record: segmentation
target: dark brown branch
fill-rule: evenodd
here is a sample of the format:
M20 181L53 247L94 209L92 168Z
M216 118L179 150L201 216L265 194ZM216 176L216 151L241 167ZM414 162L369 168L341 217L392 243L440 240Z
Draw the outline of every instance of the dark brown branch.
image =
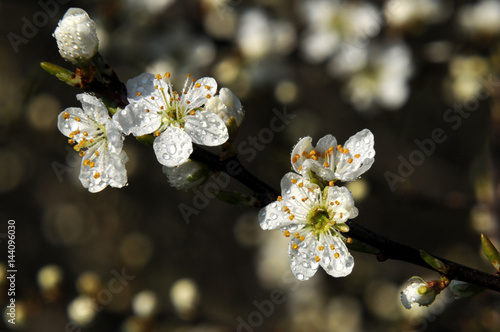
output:
M402 261L436 271L420 257L420 250L398 243L376 233L353 221L349 220L347 223L350 229L345 235L365 243L379 250L377 257L378 261L384 261L390 259ZM215 155L196 146L191 158L203 162L216 170L225 172L255 192L255 197L259 199L262 207L274 201L280 193L273 188L264 183L245 169L235 157L222 161ZM437 256L430 255L440 260L446 265L447 269L446 276L451 280L455 279L484 287L496 291L500 291L500 276L486 273Z

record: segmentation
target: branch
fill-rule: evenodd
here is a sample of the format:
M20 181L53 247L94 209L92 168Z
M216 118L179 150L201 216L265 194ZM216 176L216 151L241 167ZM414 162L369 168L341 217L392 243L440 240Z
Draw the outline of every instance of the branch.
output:
M214 169L226 173L254 191L256 196L261 203L261 208L276 200L280 193L249 172L244 168L236 157L234 157L221 161L219 157L195 145L191 158L202 162L208 165ZM390 259L402 261L429 269L435 271L432 267L421 258L420 250L398 243L378 234L350 220L346 222L350 229L345 235L365 243L379 250L377 257L378 261L384 261ZM444 263L447 269L445 276L451 280L455 279L484 287L496 291L500 292L500 276L486 273L437 256L431 255Z

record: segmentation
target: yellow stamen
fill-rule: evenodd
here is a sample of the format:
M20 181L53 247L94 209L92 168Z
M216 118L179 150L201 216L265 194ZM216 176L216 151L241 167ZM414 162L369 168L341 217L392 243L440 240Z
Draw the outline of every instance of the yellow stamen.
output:
M100 173L98 172L97 171L94 175L95 180L96 179L100 177Z
M290 235L290 231L286 230L287 231L283 231L285 232L283 233L285 237L289 237Z
M324 250L324 246L318 246L318 249L319 251L323 251Z
M331 250L335 250L335 246L332 244L331 243L330 248Z
M318 262L320 261L320 257L319 256L315 256L315 261Z
M360 154L357 154L356 153L355 158L359 158L360 156Z
M282 201L282 197L280 196L278 196L277 199L277 201Z
M334 256L336 259L339 258L340 254L339 253L335 253Z
M294 243L292 246L293 249L296 250L298 249L298 245Z
M64 119L67 119L65 120L69 119L70 116L68 112L64 112L62 115Z
M350 157L348 160L348 163L352 163L353 161L352 157L351 159Z
M139 96L137 97L141 96L141 92L137 92L136 95L137 96Z
M297 232L293 235L295 235L295 238L300 238L300 234Z
M195 86L195 88L198 88L202 85L200 83L196 83Z
M304 241L305 237L304 236L300 236L299 240L300 238L300 241Z

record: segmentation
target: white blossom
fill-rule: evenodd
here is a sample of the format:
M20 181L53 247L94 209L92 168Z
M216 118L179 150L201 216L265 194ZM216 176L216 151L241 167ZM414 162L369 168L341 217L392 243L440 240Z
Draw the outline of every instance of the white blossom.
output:
M312 171L324 181L334 181L338 180L346 182L355 180L370 168L374 161L375 152L374 147L374 136L368 129L364 129L348 139L343 147L337 143L336 138L331 135L327 135L320 139L315 147L312 146L312 137L304 137L296 144L292 151L291 160L293 169L304 176L308 176L309 171Z
M279 229L283 231L284 236L291 238L288 250L291 269L295 277L300 280L306 280L313 276L320 265L330 275L334 277L342 277L351 273L354 265L354 259L350 254L344 242L351 240L345 239L342 233L348 231L348 226L344 223L349 219L356 218L358 211L354 204L352 196L348 189L344 187L328 186L322 189L317 185L312 183L305 178L295 173L287 173L281 181L282 197L265 207L259 214L259 222L262 229L267 230Z
M68 142L74 146L74 150L79 152L82 157L82 163L79 178L83 186L93 193L101 191L108 186L120 188L127 184L127 177L125 165L128 159L126 153L122 151L123 141L122 133L118 127L112 120L109 115L107 109L100 99L87 94L80 94L76 97L82 104L83 109L79 108L68 108L59 115L58 120L58 129L66 136L70 138Z
M58 26L53 35L56 39L60 54L64 59L73 63L76 64L90 59L97 53L99 42L96 30L96 24L83 9L77 8L70 8L59 22Z
M193 150L193 143L209 146L215 146L223 144L228 138L228 131L223 121L216 114L204 109L205 103L216 94L217 86L215 79L208 77L202 78L196 81L188 76L182 92L174 91L169 79L170 75L165 73L168 82L163 81L161 75L156 75L144 73L127 81L127 93L130 104L115 114L114 119L121 127L124 133L139 136L153 133L156 137L153 144L154 151L159 162L163 165L170 167L178 166L187 161Z
M458 12L458 21L461 27L467 32L474 34L480 34L488 36L500 34L500 2L497 0L483 0L473 4L463 5Z
M243 13L240 19L240 23L236 37L236 41L241 51L245 58L256 60L274 54L287 54L292 51L296 40L294 28L292 24L284 20L274 20L268 17L263 10L251 9Z
M365 2L347 2L336 0L308 0L301 3L300 12L306 23L306 27L302 41L301 49L307 61L314 63L318 63L337 56L342 56L345 51L350 48L359 49L365 48L368 41L379 33L382 22L382 18L376 7Z
M419 25L425 24L436 23L441 21L447 17L450 10L439 0L389 0L384 5L384 10L387 22L391 26L397 28L408 28L419 27Z
M411 59L411 50L402 42L396 42L385 45L373 45L367 51L366 63L362 66L353 67L354 72L344 72L336 68L342 68L342 64L338 63L335 67L331 68L334 74L346 77L344 92L348 98L357 110L362 112L374 110L379 106L389 110L397 110L405 103L409 96L410 91L408 81L413 73L413 67Z

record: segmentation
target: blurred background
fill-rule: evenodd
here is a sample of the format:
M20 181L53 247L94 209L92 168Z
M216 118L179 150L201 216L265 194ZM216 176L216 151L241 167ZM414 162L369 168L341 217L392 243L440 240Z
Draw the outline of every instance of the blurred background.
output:
M320 269L311 280L298 283L290 272L286 240L279 231L261 231L256 218L258 211L230 206L214 199L200 200L200 194L172 189L152 150L130 138L125 141L129 186L91 194L78 183L80 160L56 127L57 115L67 107L81 107L74 96L80 92L60 82L39 68L42 60L75 69L60 57L52 33L68 7L82 7L97 22L101 52L124 82L144 72L158 73L171 72L174 85L180 90L186 74L215 77L220 87L229 87L241 100L247 113L235 145L246 148L256 136L258 145L241 156L242 163L253 173L277 189L282 176L290 170L290 150L301 137L312 136L314 142L326 134L334 134L341 144L364 127L375 133L376 162L368 172L350 186L360 213L356 222L400 242L491 273L493 269L480 250L481 232L499 245L498 213L500 150L500 1L391 0L383 1L291 0L160 0L70 1L66 0L14 1L0 0L0 146L0 251L0 303L7 303L7 220L16 220L16 326L2 322L0 330L39 331L154 331L500 331L500 295L488 290L472 298L456 300L448 293L441 294L431 307L405 310L400 301L400 293L411 276L418 275L430 280L439 276L425 269L395 261L379 262L371 255L356 253L353 274L340 280L329 277ZM277 113L296 116L271 137L261 134ZM185 219L179 208L181 202L197 211ZM233 182L227 189L242 188Z

